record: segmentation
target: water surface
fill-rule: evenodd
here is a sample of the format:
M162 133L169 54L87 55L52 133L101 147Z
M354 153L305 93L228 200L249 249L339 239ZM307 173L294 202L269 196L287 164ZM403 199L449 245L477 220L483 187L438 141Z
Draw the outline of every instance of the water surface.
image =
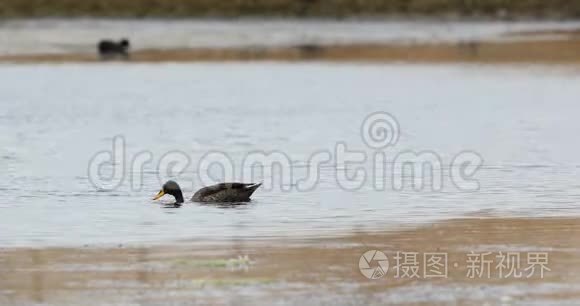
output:
M247 63L232 64L202 63L194 64L3 65L0 69L0 191L0 246L94 245L124 243L165 242L184 239L194 241L338 235L362 230L393 229L430 221L469 215L531 216L580 215L580 147L575 139L579 126L580 73L572 68L440 65L396 65ZM377 190L370 179L355 191L343 190L336 181L336 170L353 169L354 165L330 163L321 167L319 183L309 191L296 191L295 181L307 173L310 155L318 151L333 151L337 142L346 143L349 149L375 152L362 141L359 128L366 115L383 110L395 116L401 126L400 140L386 151L389 159L404 151L437 153L446 168L457 154L468 149L479 154L485 163L475 176L481 186L477 192L464 192L452 184L445 172L442 191L404 189L393 191L391 178L385 176L386 190ZM255 178L275 186L257 191L252 203L228 209L189 204L179 209L166 209L150 200L165 179L179 180L187 197L199 186L197 162L210 150L227 153L240 175L243 157L254 151L281 151L292 159L292 182L277 182L284 174L259 175ZM97 189L88 178L88 165L95 153L111 149L114 136L121 135L126 141L125 180L114 190ZM170 165L156 165L165 153L177 151L186 153L193 165L178 177L166 173ZM132 156L143 151L150 152L154 161L141 169L129 169ZM143 178L133 186L132 178ZM368 161L361 166L370 172Z

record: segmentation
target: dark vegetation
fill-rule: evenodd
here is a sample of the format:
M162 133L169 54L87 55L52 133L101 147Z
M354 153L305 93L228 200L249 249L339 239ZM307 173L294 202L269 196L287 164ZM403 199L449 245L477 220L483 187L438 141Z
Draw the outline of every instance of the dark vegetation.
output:
M0 0L0 17L62 17L66 16L125 17L234 17L253 16L276 17L322 17L339 18L355 16L383 16L387 15L406 16L463 17L512 18L571 18L580 17L580 0Z

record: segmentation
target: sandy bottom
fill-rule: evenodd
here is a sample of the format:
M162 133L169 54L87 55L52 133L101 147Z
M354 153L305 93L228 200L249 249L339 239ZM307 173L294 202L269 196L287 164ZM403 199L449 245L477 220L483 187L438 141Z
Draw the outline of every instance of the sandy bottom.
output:
M565 39L555 40L535 40L500 42L475 42L419 44L406 45L386 44L309 45L301 45L290 47L243 47L209 48L155 49L145 49L132 51L129 62L167 62L272 60L288 61L321 60L333 61L406 62L464 62L487 63L580 63L580 38L574 34ZM42 54L0 55L0 62L21 63L95 62L101 61L96 54L78 53L76 54Z
M236 240L220 244L181 242L166 246L94 248L0 249L0 305L29 305L33 303L56 305L84 304L99 305L188 305L192 304L241 305L267 304L350 305L398 303L413 305L473 305L485 302L489 305L580 304L580 218L562 218L522 219L518 218L471 218L444 222L414 229L402 229L396 232L356 233L340 238L322 238L306 240ZM361 255L370 250L379 250L387 256L386 260L373 251L361 262ZM371 270L377 279L370 279L361 274L361 266L366 274ZM386 274L376 273L381 266Z

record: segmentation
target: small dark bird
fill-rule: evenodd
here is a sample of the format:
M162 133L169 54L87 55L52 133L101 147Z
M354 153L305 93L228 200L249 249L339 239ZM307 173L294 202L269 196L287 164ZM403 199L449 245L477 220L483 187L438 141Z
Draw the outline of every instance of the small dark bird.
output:
M263 184L259 183L257 184L237 183L222 183L202 188L195 193L191 199L192 202L209 203L217 203L246 202L250 201L250 196ZM180 186L175 182L170 180L165 183L162 188L152 200L156 200L167 194L172 195L176 200L175 205L181 205L184 201L183 195Z
M129 52L130 44L127 39L122 39L118 42L111 40L102 40L98 43L97 48L100 56L102 60L121 59L125 60L129 58Z

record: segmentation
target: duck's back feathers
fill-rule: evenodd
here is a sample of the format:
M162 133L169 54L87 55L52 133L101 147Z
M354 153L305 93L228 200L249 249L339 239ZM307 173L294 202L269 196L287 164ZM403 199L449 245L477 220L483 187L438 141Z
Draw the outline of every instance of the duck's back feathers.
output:
M232 182L234 183L222 183L202 188L194 194L191 200L195 202L245 202L250 201L250 197L261 184L251 184Z

